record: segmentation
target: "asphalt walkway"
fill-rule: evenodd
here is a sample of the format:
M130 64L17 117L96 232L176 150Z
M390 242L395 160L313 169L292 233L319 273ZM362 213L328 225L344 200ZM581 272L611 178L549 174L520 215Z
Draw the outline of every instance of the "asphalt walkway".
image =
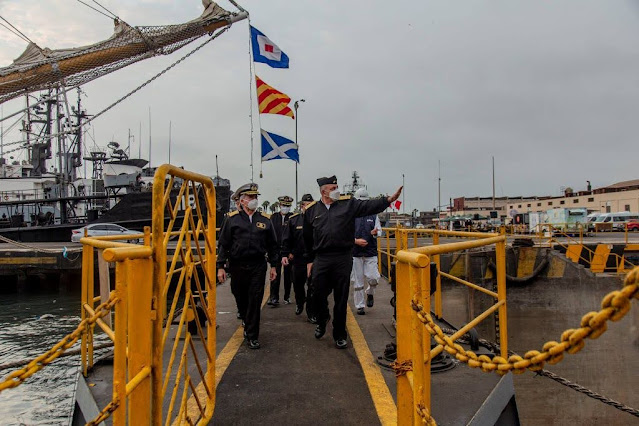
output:
M315 326L307 322L305 313L296 317L294 304L273 307L265 306L262 313L260 340L262 346L261 350L252 350L242 344L218 385L214 424L296 424L380 424L363 372L352 344L345 350L336 349L328 326L327 335L318 341L313 335Z

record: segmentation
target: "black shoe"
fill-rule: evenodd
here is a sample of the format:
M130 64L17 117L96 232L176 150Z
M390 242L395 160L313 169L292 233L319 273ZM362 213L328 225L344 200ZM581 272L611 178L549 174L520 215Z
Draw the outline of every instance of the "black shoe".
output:
M368 294L370 295L367 295L367 300L366 304L368 308L373 307L374 303L374 296L372 294Z
M317 319L314 317L309 317L308 316L307 321L312 324L317 324Z
M238 319L241 319L241 315L239 311L238 311L236 315L237 320Z
M291 302L290 297L287 297L286 299L285 297L283 303L287 305L287 304L291 304Z
M346 349L347 347L347 340L345 339L339 339L335 341L336 347L339 349Z
M279 300L277 299L272 299L272 303L271 304L272 306L276 306L279 305Z
M300 315L303 311L303 306L298 306L300 305L296 306L295 314L298 315Z
M243 319L241 326L244 328L245 328L245 322Z
M358 308L357 311L357 315L365 315L365 309L363 308Z
M268 298L267 305L273 306L271 305L275 304L273 303L273 299L271 297L269 300Z
M260 344L258 340L249 340L247 344L248 344L249 349L260 349Z
M247 337L247 333L245 329L243 332L243 336L245 340Z
M322 325L321 324L317 324L315 331L315 335L314 333L316 339L320 339L325 334L326 330L326 324Z

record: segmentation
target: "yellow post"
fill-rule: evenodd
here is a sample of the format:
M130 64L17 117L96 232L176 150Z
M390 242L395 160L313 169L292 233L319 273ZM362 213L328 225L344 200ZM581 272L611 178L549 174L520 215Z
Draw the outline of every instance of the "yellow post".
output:
M166 248L164 244L164 214L165 208L164 203L165 179L170 167L166 164L157 169L153 181L152 218L152 229L153 271L153 284L152 307L155 317L153 327L152 343L153 343L151 371L152 391L151 416L151 425L162 426L162 411L163 349L162 345L163 323L163 313L166 302L163 297L163 288L166 277Z
M89 281L88 273L89 275L89 258L93 256L93 249L91 246L84 244L82 252L82 274L81 297L81 320L85 320L87 315L84 306L87 302ZM86 378L88 374L87 356L88 334L88 330L84 329L82 333L81 338L81 353L82 373Z
M134 259L125 261L127 274L126 278L127 282L133 284L127 286L128 300L128 352L129 356L128 365L128 376L129 380L136 376L143 368L151 366L152 358L152 325L151 310L153 261L149 259ZM148 376L131 392L129 403L134 409L129 409L129 425L146 425L150 424L151 404L151 380ZM116 339L119 332L116 331Z
M507 322L506 291L506 241L496 242L496 274L498 290L498 301L505 301L499 308L499 342L501 350L501 356L507 359L508 357L508 345Z
M441 319L443 315L442 300L441 280L441 276L439 273L441 266L441 261L440 254L435 254L433 258L437 268L436 288L435 297L435 315ZM439 233L433 233L433 245L439 245Z
M393 278L391 272L391 265L390 244L390 233L391 232L387 231L386 240L386 251L387 255L388 275L388 280L390 284L393 280Z
M205 410L207 417L213 416L214 411L216 394L215 375L216 333L216 302L216 282L206 279L207 295L207 304L209 315L212 323L209 323L207 329L207 343L209 347L209 352L213 355L213 359L207 361L206 383L212 394L210 399L207 402ZM215 250L216 244L216 199L214 185L205 187L208 203L206 228L210 247L207 243L205 252L206 260L206 266L210 279L215 280L216 274L216 254Z
M430 410L430 401L424 400L424 395L430 396L430 381L425 382L424 361L424 334L425 328L418 318L414 311L409 313L411 318L410 327L410 334L411 352L413 371L413 377L412 390L414 407L411 409L414 411L413 420L415 426L422 424L422 420L416 411L416 404L422 403ZM410 265L409 268L409 289L410 299L419 302L423 301L422 294L421 269ZM426 305L424 309L430 309Z
M397 335L396 334L397 346L397 357L396 362L399 364L411 360L411 319L412 309L410 305L409 270L409 264L397 260L396 265L396 272L397 276L396 287ZM411 385L407 376L404 374L397 377L397 395L398 425L403 426L414 425L415 409Z
M86 296L86 303L93 309L95 309L94 298L94 251L92 247L89 248L90 253L87 259L87 270L86 274L87 279ZM94 331L95 325L90 325L88 332L87 341L88 363L88 367L89 369L93 367L93 352Z
M126 399L127 363L127 284L126 279L127 265L122 262L116 262L115 293L118 300L115 306L115 332L113 374L113 397L117 398L118 406L113 413L113 424L118 425L125 425L127 420Z

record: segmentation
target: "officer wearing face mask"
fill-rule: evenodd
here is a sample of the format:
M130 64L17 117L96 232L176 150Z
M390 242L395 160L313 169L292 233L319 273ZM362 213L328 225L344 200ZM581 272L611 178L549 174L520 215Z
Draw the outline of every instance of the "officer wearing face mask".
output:
M278 265L275 279L270 284L270 293L271 297L267 304L276 307L279 303L279 292L282 275L284 279L284 304L291 304L290 298L291 286L291 265ZM280 207L280 211L271 215L271 222L275 231L279 251L281 251L282 236L286 225L292 214L290 211L293 200L290 196L279 196L278 200ZM283 268L283 275L281 272ZM278 252L278 258L280 257Z
M314 301L317 324L315 336L318 340L325 334L327 322L330 318L328 307L328 297L332 290L334 294L333 327L333 336L337 348L342 349L347 348L346 314L353 260L352 255L355 230L355 218L380 213L399 197L403 188L401 187L391 196L369 200L359 200L339 194L336 176L317 178L322 200L311 203L304 214L303 235L308 262L308 273L312 278L315 291Z
M220 232L217 265L218 270L217 274L218 280L222 283L226 281L226 273L223 265L228 261L240 313L245 323L245 338L250 349L260 349L259 330L261 307L266 277L267 265L267 259L271 266L269 280L275 279L276 268L279 263L277 241L270 219L269 215L257 211L258 203L257 197L259 193L257 184L252 183L241 186L238 190L240 209L227 215L224 221Z
M307 276L307 267L308 261L305 255L304 243L302 234L303 228L304 213L307 207L314 201L311 194L303 194L300 205L301 213L293 214L289 219L288 223L284 228L282 244L282 265L292 265L293 269L293 284L295 293L296 309L295 314L299 315L303 312L305 303L308 321L312 323L316 322L313 312L313 308L311 300L313 291L312 286L312 281ZM305 283L308 287L308 293L305 289Z

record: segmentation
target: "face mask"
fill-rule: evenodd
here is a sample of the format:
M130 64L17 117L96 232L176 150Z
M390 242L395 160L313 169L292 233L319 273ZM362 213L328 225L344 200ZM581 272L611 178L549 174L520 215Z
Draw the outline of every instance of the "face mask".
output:
M258 205L258 200L256 199L252 199L246 203L247 210L254 211L257 209Z
M341 194L339 190L340 189L335 189L329 193L329 198L335 201L339 199Z
M290 211L290 207L281 207L281 213L284 214L288 214Z

